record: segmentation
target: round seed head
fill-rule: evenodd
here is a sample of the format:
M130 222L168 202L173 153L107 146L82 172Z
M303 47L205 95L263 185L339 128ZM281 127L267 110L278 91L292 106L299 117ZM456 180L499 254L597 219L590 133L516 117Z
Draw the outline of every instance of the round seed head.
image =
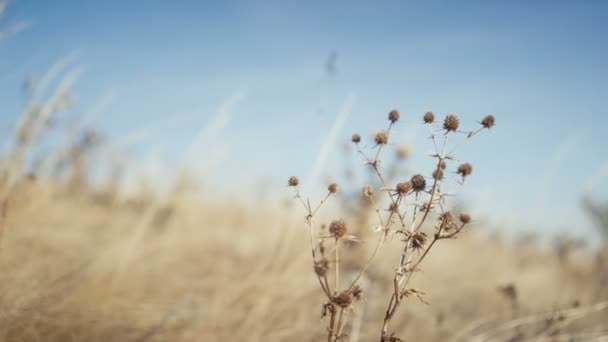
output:
M397 203L396 202L392 202L389 206L389 211L394 213L398 213L399 209L399 207Z
M371 197L373 194L374 193L373 188L371 185L367 184L363 187L362 192L364 196Z
M338 185L335 183L333 183L328 186L328 191L333 194L337 192L338 188Z
M379 131L377 134L376 132L375 141L378 145L387 144L388 142L388 133L385 131Z
M460 221L464 224L467 224L471 222L471 216L467 213L461 213L459 216Z
M440 168L443 170L445 170L447 166L447 162L446 164L445 159L444 161L443 158L439 164Z
M434 112L428 111L424 114L423 119L424 123L432 124L435 120Z
M329 261L325 258L322 259L314 263L314 270L316 274L322 277L326 274L329 269Z
M344 291L339 294L333 297L331 301L335 304L343 308L346 308L350 306L353 300L353 297L351 293L347 291Z
M295 187L299 185L299 181L298 177L295 176L291 176L288 181L288 185L294 187Z
M451 230L454 226L454 219L452 214L450 211L446 211L439 216L439 220L441 224L442 227L447 231Z
M353 298L358 301L363 299L363 289L357 284L358 285L354 285L351 291Z
M442 180L444 177L444 173L442 169L440 168L434 171L432 175L434 179L438 180Z
M397 122L399 120L400 116L400 114L398 110L394 109L395 110L391 110L389 113L388 119L393 123Z
M330 223L329 227L329 231L333 237L334 236L337 240L345 235L347 231L347 227L343 220L335 220Z
M420 192L425 190L426 186L426 181L423 175L417 174L412 177L410 181L412 185L412 189L416 192Z
M483 127L489 129L492 128L495 124L495 117L492 115L487 115L482 119L481 123Z
M457 173L461 175L463 178L472 174L473 168L471 164L469 163L464 163L460 165L459 164L457 171Z
M408 182L402 182L397 184L396 189L397 193L400 195L404 195L408 193L412 188L413 187L412 182Z
M444 129L448 132L457 130L459 126L459 119L456 115L452 114L451 114L447 116L446 117L444 121Z
M415 232L411 237L411 244L414 249L419 249L423 248L427 240L427 235L423 232Z
M351 140L351 141L355 143L359 143L361 140L361 136L358 134L356 133L352 135Z

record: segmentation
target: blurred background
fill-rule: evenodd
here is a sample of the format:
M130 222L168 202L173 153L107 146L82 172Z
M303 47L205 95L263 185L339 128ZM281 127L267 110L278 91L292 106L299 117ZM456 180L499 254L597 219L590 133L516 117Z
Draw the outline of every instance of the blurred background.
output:
M432 110L439 118L454 112L470 130L488 113L497 117L497 126L460 150L459 159L472 162L475 171L454 202L470 211L480 225L470 249L488 250L489 259L507 260L502 276L488 274L490 294L531 272L531 295L553 282L570 280L573 296L557 295L528 309L553 308L573 300L595 303L606 293L604 284L582 289L580 282L590 284L597 269L590 269L608 234L608 159L605 140L608 118L605 102L608 92L608 3L601 1L463 1L302 2L290 1L59 1L0 0L0 130L6 227L3 244L4 267L21 258L17 250L28 249L45 239L36 226L55 232L68 221L73 227L43 243L44 255L60 252L66 260L83 259L92 233L80 227L95 225L94 236L107 256L122 248L116 263L98 267L87 279L115 281L136 262L158 252L173 254L184 246L168 237L136 247L149 227L188 226L200 233L209 227L272 227L273 237L260 244L242 237L226 266L258 253L272 259L289 249L303 251L291 269L306 267L306 246L298 245L302 213L282 210L291 193L286 187L287 177L297 174L311 198L321 196L330 182L338 182L344 194L358 193L366 179L362 161L350 144L351 133L361 133L365 149L372 149L374 131L386 127L386 114L396 107L402 116L392 133L390 147L405 152L396 160L404 177L433 171L435 161L427 156L433 147L421 115ZM300 328L246 335L248 320L222 324L195 316L200 327L174 325L160 338L226 340L230 330L241 324L244 340L308 340L305 322ZM199 284L187 277L177 287L187 295L158 294L133 301L161 306L160 317L143 315L156 323L173 314L164 304L188 296L190 284ZM117 328L86 336L88 320L75 340L131 340L131 327L148 326L135 313L128 335L115 335ZM175 261L151 262L139 279L145 285L174 262L182 264L184 259L176 256ZM190 247L229 241L238 233L223 231L193 239ZM561 278L565 250L581 247L583 260ZM537 269L518 269L533 258L541 268L555 267L557 276L533 277ZM454 334L464 323L458 322L429 338L439 340ZM4 324L6 340L28 340L29 335L11 335L15 320ZM226 313L201 309L207 305L224 309L226 303L204 302L198 310L217 318ZM496 307L465 310L467 317L482 317ZM10 278L22 285L39 270L38 265L29 273ZM548 249L513 250L538 240ZM312 291L300 294L314 299L314 278L303 275ZM289 264L269 264L271 271L281 275ZM11 225L23 227L24 237L9 234ZM503 241L511 247L489 247L487 239ZM210 264L206 270L212 279L223 279ZM127 292L117 284L108 298ZM493 267L467 267L473 275ZM137 281L128 277L123 283L138 290ZM209 334L180 335L200 328ZM66 241L80 247L65 253ZM180 197L184 188L197 199ZM302 313L297 322L315 321ZM59 331L57 325L42 325L49 331ZM128 234L114 246L116 234ZM188 254L187 260L199 260L200 254ZM59 266L56 275L73 269ZM128 227L139 227L131 239ZM289 226L293 233L276 233ZM441 309L448 313L460 303ZM122 212L128 206L138 214ZM604 322L590 325L607 329ZM111 225L120 231L98 228Z

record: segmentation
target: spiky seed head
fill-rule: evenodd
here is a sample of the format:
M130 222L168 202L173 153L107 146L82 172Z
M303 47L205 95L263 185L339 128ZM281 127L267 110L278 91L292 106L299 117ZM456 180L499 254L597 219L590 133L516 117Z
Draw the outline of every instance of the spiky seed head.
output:
M471 216L467 213L460 213L459 217L460 221L464 224L467 224L471 222Z
M441 226L446 231L447 231L451 230L454 226L454 218L451 212L447 211L440 214L439 219Z
M429 111L428 111L424 114L423 119L424 123L431 124L435 121L435 116L433 112Z
M347 231L347 227L344 221L340 220L335 220L330 223L329 227L329 231L334 238L338 239L345 235Z
M434 179L439 180L443 180L444 176L444 173L442 169L440 168L434 171L432 175Z
M412 189L416 192L420 192L425 190L426 186L426 181L423 175L417 174L412 177L410 181L412 185Z
M452 114L448 114L450 115L447 115L444 121L444 126L443 124L444 129L448 132L457 130L459 126L459 119L456 115Z
M423 232L415 232L411 237L411 242L412 248L416 250L419 249L423 248L427 240L427 236L428 235Z
M338 185L335 183L333 183L328 186L328 191L333 194L337 192L338 188Z
M412 182L408 182L410 181L406 182L402 182L397 184L396 188L396 192L400 195L406 195L412 188L413 187Z
M361 141L361 136L359 134L355 133L354 133L351 138L351 141L357 144L358 143Z
M354 285L351 291L350 291L353 297L356 301L359 301L363 299L363 289L357 284L355 285Z
M387 144L388 142L388 133L385 131L380 131L378 132L377 132L374 141L379 145Z
M492 128L495 124L495 117L492 115L487 115L482 119L481 123L483 127L488 129Z
M352 294L348 291L344 291L339 294L333 297L332 297L331 301L335 304L343 308L347 308L348 307L352 304L353 298Z
M402 145L403 146L399 146L396 150L396 155L397 159L403 160L409 158L411 155L411 150L408 146Z
M400 114L398 110L394 109L395 110L391 110L389 113L388 119L393 123L397 122L399 120L400 116Z
M390 212L397 213L399 212L399 206L396 202L392 202L391 204L390 202L389 209L388 209Z
M365 184L362 190L363 195L369 197L371 197L373 195L374 191L372 186L368 184Z
M288 181L288 185L294 187L295 187L299 185L299 181L298 177L295 176L291 176Z
M471 164L469 163L463 163L458 166L457 173L461 175L463 178L472 174L473 168Z
M314 266L314 270L316 274L322 277L326 275L326 274L329 269L329 263L328 259L324 258L320 259L322 260L316 261L315 260Z

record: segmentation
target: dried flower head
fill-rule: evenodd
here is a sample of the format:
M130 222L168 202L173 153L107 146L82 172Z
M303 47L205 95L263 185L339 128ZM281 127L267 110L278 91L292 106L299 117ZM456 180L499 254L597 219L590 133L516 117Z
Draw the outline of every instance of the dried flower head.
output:
M364 295L363 292L363 290L357 283L350 291L353 297L356 301L358 301L362 300Z
M322 260L316 261L314 263L314 270L316 274L322 277L326 274L329 269L329 263L328 259L324 258L320 259Z
M333 194L337 192L338 188L338 185L335 183L333 183L328 186L328 191Z
M298 177L295 176L291 176L288 181L288 185L294 187L295 187L299 185L299 181Z
M410 236L411 240L411 244L413 249L416 250L423 248L427 240L427 236L428 235L423 232L417 232Z
M416 192L420 192L425 190L426 186L426 181L423 175L417 174L418 175L414 175L411 179L410 182L412 185L412 189Z
M433 112L429 111L428 111L424 114L423 119L424 123L431 124L435 121L435 117Z
M469 163L464 163L460 165L459 164L457 171L457 173L461 175L463 178L472 174L473 168L471 164Z
M362 192L364 196L371 197L373 194L374 193L373 188L371 185L367 184L363 187Z
M353 300L353 296L350 292L346 291L344 291L339 294L333 297L332 297L331 301L335 304L343 308L346 308L350 306Z
M459 217L460 221L464 224L467 224L471 222L471 216L467 213L460 213Z
M451 212L450 211L446 211L446 212L441 213L439 217L440 225L445 231L448 231L454 228L454 218Z
M347 231L347 227L343 220L335 220L330 223L329 227L329 231L333 237L334 236L337 240L345 235Z
M389 113L388 119L393 123L397 122L399 120L400 116L400 114L398 110L394 109L395 110L391 110Z
M390 203L388 211L389 210L390 212L397 213L398 213L399 209L399 205L395 202L391 202L393 203Z
M377 132L374 141L379 145L387 144L388 142L388 133L385 131L380 131L378 132Z
M482 119L481 123L483 127L488 129L492 128L495 124L495 117L492 115L487 115Z
M447 115L444 121L444 126L443 124L444 129L448 132L457 130L459 126L459 119L456 115L452 114L448 114L450 115Z
M361 140L361 136L358 134L356 133L352 135L351 140L351 141L355 143L359 143Z
M397 184L396 188L396 192L400 195L404 195L408 193L412 188L413 187L412 182L408 182L402 182Z
M438 180L442 180L444 177L444 173L442 169L440 168L434 171L432 175L434 179Z

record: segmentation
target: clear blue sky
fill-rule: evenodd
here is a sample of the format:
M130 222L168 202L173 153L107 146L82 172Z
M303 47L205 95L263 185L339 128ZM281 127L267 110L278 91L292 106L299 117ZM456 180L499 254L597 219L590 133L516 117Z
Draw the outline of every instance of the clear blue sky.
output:
M419 123L421 114L430 109L439 115L454 111L471 124L489 112L497 116L497 128L463 149L460 157L474 162L475 174L462 196L482 215L492 215L496 224L521 229L591 231L580 208L580 196L589 191L598 199L608 200L608 157L606 150L608 75L608 1L445 1L343 2L251 1L225 2L189 1L49 1L11 0L0 20L0 31L23 27L18 34L0 36L0 130L5 133L15 120L22 104L20 83L28 74L40 75L67 56L70 66L85 68L74 89L82 110L105 103L90 123L115 138L126 137L144 127L147 134L131 148L137 159L152 152L166 166L179 159L202 127L206 126L221 105L231 102L227 123L219 136L208 136L196 153L196 159L207 161L223 154L221 171L208 177L232 190L253 179L281 192L287 175L309 175L323 139L345 100L351 96L355 103L338 138L346 142L354 130L366 135L376 128L384 127L387 110L398 107L404 118L396 132L396 140L414 145L413 171L427 171L431 162L423 156L430 146ZM326 76L323 65L332 51L337 53L335 78ZM328 163L323 174L338 176L337 163ZM329 159L340 159L339 147Z

